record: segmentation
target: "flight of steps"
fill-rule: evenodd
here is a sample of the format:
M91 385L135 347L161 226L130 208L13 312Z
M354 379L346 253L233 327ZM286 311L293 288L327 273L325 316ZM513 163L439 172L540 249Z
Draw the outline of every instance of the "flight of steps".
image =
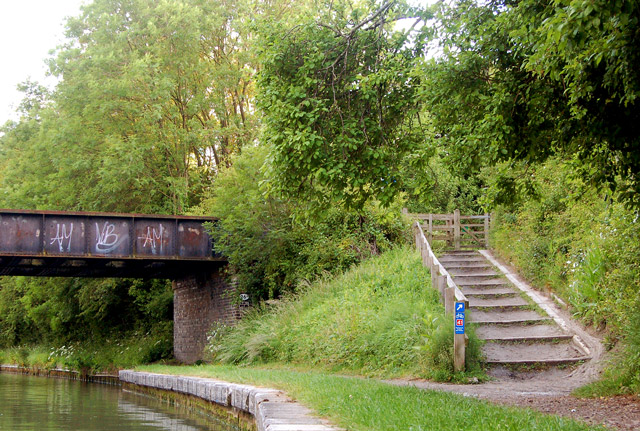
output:
M573 335L566 332L504 277L500 275L487 259L476 251L451 251L438 258L469 301L469 311L468 320L476 324L476 333L480 339L486 340L482 350L488 364L564 364L573 363L589 359L589 357L573 339Z

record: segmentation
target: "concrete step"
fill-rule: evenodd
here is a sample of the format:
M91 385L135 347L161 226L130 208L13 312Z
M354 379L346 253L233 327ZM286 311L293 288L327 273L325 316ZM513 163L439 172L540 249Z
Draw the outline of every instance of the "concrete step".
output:
M494 270L488 267L483 267L479 268L446 268L452 277L497 277L499 274Z
M461 256L465 257L474 256L482 256L478 251L474 250L460 250L458 251L452 250L446 252L443 256Z
M477 270L489 270L493 267L486 261L484 262L443 262L448 271L458 271L463 272Z
M532 324L528 325L516 324L499 325L493 324L481 324L476 327L476 334L481 339L489 341L514 342L521 341L531 341L535 342L568 340L572 339L573 335L566 333L559 326L552 324Z
M471 256L464 256L446 255L441 256L443 257L438 257L438 260L446 266L451 263L457 264L474 263L483 263L487 262L485 258L481 255Z
M502 296L491 298L487 298L475 296L468 297L470 308L516 308L530 305L527 301L518 295L513 295L511 296Z
M572 342L534 343L510 343L488 342L482 348L487 363L492 364L554 364L552 365L573 363L590 359L587 355Z
M480 309L470 310L469 316L469 320L474 323L495 324L513 324L517 323L524 324L536 323L544 321L548 321L553 320L549 317L540 315L538 312L531 310L500 310Z
M464 286L460 288L462 292L465 296L470 297L474 296L488 298L493 297L506 296L513 296L519 293L513 288L507 286L501 287L503 286L496 287L492 286L488 287L474 287Z
M494 274L484 274L466 273L464 274L460 274L452 277L456 283L461 282L465 285L478 284L489 282L494 282L498 281L508 283L506 279L499 277Z
M460 287L466 286L475 287L499 287L506 286L510 285L509 281L505 279L501 278L488 278L484 280L478 280L459 278L454 278L455 283Z
M499 276L497 272L490 268L453 268L448 270L452 277L487 277L491 277L495 278Z

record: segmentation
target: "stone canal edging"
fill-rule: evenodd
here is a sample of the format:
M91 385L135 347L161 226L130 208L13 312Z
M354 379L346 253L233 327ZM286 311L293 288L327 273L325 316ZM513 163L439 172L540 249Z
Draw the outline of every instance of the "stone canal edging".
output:
M218 405L223 407L236 409L251 415L255 418L257 431L342 431L342 429L334 427L325 420L313 416L313 411L291 400L282 391L204 378L169 375L123 370L118 373L121 382L139 386L190 395Z

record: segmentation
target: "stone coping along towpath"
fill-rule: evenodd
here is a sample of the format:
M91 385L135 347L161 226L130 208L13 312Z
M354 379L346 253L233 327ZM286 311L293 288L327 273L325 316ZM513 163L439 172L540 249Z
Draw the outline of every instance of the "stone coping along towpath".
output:
M313 416L313 412L309 409L287 397L282 391L240 384L235 384L212 379L160 374L123 370L119 372L120 380L125 383L162 390L171 391L197 397L224 407L238 409L251 415L255 418L257 431L344 431L333 426L325 420Z

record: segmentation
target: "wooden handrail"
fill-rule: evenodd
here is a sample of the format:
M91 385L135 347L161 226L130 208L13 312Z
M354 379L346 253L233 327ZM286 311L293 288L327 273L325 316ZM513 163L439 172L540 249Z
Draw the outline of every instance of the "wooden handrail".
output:
M425 235L419 222L415 222L414 226L416 246L421 255L423 264L430 269L431 273L433 287L439 290L443 301L445 305L445 314L453 316L454 314L455 302L465 302L465 309L468 309L469 302L446 269L440 262L432 249L430 244ZM465 368L465 358L466 334L454 334L454 371L463 371Z

